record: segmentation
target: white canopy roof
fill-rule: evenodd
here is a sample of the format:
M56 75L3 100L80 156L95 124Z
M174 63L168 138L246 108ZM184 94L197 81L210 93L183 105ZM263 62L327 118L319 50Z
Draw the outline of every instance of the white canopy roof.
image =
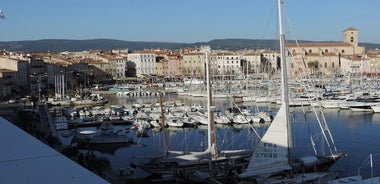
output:
M89 171L38 140L21 130L17 127L0 116L0 143L1 147L0 156L0 183L50 183L58 184L83 183L110 183L97 175Z

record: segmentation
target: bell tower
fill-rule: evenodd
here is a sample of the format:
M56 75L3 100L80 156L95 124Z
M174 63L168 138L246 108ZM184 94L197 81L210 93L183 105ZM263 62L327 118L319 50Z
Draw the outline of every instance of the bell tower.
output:
M358 34L358 30L354 28L350 27L351 28L348 28L343 31L344 37L344 43L349 43L355 47L358 47L359 40L358 39L359 35Z

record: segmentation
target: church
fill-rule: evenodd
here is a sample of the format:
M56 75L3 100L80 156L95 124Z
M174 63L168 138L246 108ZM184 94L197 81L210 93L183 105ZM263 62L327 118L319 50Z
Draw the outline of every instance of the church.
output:
M289 72L296 77L301 77L307 75L307 74L328 76L337 75L347 75L351 76L354 75L374 73L377 67L376 58L371 58L366 55L366 52L364 47L359 46L359 32L357 29L349 27L343 31L343 42L323 42L301 43L297 44L295 43L287 44L287 50L288 52L287 57Z

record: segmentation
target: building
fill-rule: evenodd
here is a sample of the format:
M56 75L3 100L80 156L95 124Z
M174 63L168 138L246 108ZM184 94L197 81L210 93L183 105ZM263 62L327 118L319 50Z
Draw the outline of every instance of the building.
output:
M358 45L359 41L359 31L354 28L348 28L343 31L343 42L318 42L293 44L287 44L288 54L290 65L291 74L296 75L294 76L313 74L320 74L328 76L335 74L340 74L344 72L341 70L342 62L342 57L348 57L356 55L365 55L365 48Z
M217 75L232 76L236 75L243 74L243 68L241 64L241 56L237 54L233 53L217 53L216 55L215 62L211 62L216 64L213 66L217 68L216 69L215 74Z
M124 58L117 56L107 56L106 58L108 59L109 69L111 76L113 76L114 79L119 80L126 78L126 69L127 69L126 65L126 61Z
M166 77L176 77L182 75L180 68L181 66L181 61L182 57L180 55L176 54L169 54L168 57L168 71Z
M8 96L12 96L12 89L13 85L12 80L12 73L15 73L16 71L5 69L0 69L0 96L4 97Z
M128 56L127 64L128 76L133 77L144 77L144 75L155 75L156 73L156 55L153 53L129 53Z
M181 59L182 64L181 73L186 76L193 77L203 78L205 75L205 54L200 52L195 52L193 53L184 53L182 56L182 61Z

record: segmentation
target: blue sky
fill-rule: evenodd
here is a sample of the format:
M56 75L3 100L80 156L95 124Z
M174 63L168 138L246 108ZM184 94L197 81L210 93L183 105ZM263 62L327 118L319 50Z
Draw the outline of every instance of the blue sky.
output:
M0 7L6 16L6 20L0 20L0 41L36 40L41 39L84 39L105 38L132 41L150 41L181 42L190 43L215 39L234 38L259 39L276 39L277 32L275 0L193 0L189 1L181 0L38 0L0 0ZM284 18L285 30L288 39L319 41L342 41L342 31L350 26L359 30L359 42L380 43L380 0L285 0Z

